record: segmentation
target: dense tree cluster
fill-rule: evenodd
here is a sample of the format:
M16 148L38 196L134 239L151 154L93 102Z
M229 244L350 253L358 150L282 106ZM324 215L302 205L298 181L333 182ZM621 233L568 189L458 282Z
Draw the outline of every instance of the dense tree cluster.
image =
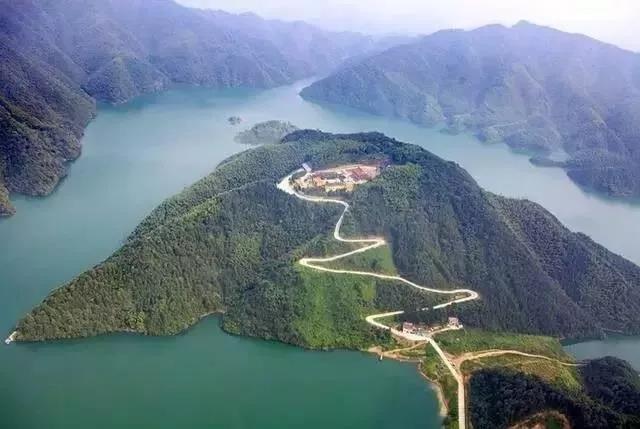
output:
M376 180L360 187L354 192L351 216L359 231L383 235L390 239L394 260L400 272L417 283L440 288L471 288L481 293L481 300L454 308L464 323L496 330L511 330L560 336L578 337L599 334L602 328L631 332L640 332L640 320L637 316L640 303L640 269L630 262L608 251L582 234L572 233L539 205L526 201L503 198L481 190L469 175L454 164L443 161L413 146L401 146L389 153L393 162L400 165L389 168Z
M571 233L540 207L532 203L505 199L482 191L466 172L418 147L397 142L378 133L336 135L306 130L287 135L281 144L256 148L228 158L211 174L159 206L137 228L118 252L101 264L54 292L18 325L19 339L28 340L94 335L98 333L127 330L156 334L171 334L186 328L207 312L224 311L223 326L228 331L314 347L362 347L374 341L375 335L362 319L377 310L405 309L407 320L439 320L457 314L465 324L503 330L572 336L593 335L603 328L638 332L638 267L600 247L583 235ZM300 257L335 250L343 245L327 239L341 210L339 206L304 202L276 189L275 183L305 162L317 167L383 158L392 163L375 181L359 186L351 196L352 207L345 222L345 234L377 234L389 238L395 264L401 274L422 284L440 288L466 287L480 291L481 300L435 312L422 313L415 310L442 302L443 297L391 282L316 273L293 264Z
M635 369L630 366L627 362L613 357L604 357L606 358L589 361L585 366L580 368L580 372L582 376L587 393L592 398L605 405L618 413L637 416L640 418L640 377Z
M562 390L547 383L536 377L501 368L480 370L472 375L469 384L470 420L474 428L483 429L506 428L534 414L551 410L559 412L567 418L573 427L586 429L633 428L640 427L640 416L637 412L637 398L640 393L638 382L638 375L625 364L615 362L610 357L590 362L582 372L585 379L586 390L571 392ZM592 392L593 371L598 373L598 383L602 383L600 392ZM602 394L602 390L620 388L624 391L618 391L615 398ZM616 377L616 368L622 365L627 366L625 377Z
M638 322L631 310L637 306L638 267L614 255L582 235L569 232L539 206L486 194L460 167L437 158L419 147L403 144L377 133L335 135L306 130L289 134L281 144L260 147L228 158L211 174L159 206L134 231L121 249L102 263L52 293L18 324L18 340L38 340L87 336L118 331L130 331L148 334L172 334L182 331L210 312L222 312L222 325L229 332L277 340L312 348L361 348L390 342L389 333L369 326L364 317L379 311L405 309L402 320L440 322L450 315L461 316L463 323L516 331L556 333L566 337L595 332L603 326L635 331ZM618 360L593 361L579 370L585 389L566 391L534 377L500 369L484 369L470 377L470 417L475 427L504 427L541 411L558 410L579 428L635 427L640 382L633 370ZM371 278L318 272L295 264L300 257L344 251L350 245L329 238L342 207L303 201L279 191L275 183L305 162L322 166L385 158L393 163L378 178L354 191L344 231L348 234L380 233L390 239L393 259L400 273L423 284L445 288L464 286L481 291L481 300L437 311L417 311L443 301L443 296L424 293L401 283ZM453 379L444 375L449 393L455 397ZM617 308L617 315L606 314L595 307ZM606 294L608 288L618 288L619 294Z

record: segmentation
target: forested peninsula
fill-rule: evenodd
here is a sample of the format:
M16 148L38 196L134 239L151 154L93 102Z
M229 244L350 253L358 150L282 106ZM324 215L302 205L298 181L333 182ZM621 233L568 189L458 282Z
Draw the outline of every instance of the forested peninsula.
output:
M305 162L318 166L386 157L394 165L373 181L357 188L350 197L351 209L345 225L360 234L376 234L388 238L394 262L402 276L439 288L465 287L478 291L482 298L459 309L467 324L498 330L503 329L574 338L597 335L604 329L633 333L640 333L640 268L578 233L572 233L541 206L528 201L505 198L483 191L463 169L416 146L401 143L377 133L336 135L307 130L291 133L279 144L262 146L234 156L223 162L212 174L159 206L140 224L121 249L110 258L54 292L18 325L18 339L28 340L79 337L117 331L134 331L152 334L173 334L186 328L204 314L224 310L223 325L231 332L272 338L309 347L350 346L366 344L371 333L360 318L364 309L386 309L386 302L378 302L386 285L368 279L360 290L332 285L313 287L304 280L309 274L292 265L297 256L320 251L340 209L315 205L290 198L276 189L276 182ZM318 342L305 335L305 324L322 315L315 323L334 333Z
M640 198L640 55L581 35L567 33L521 21L513 27L490 25L470 31L454 30L439 31L414 42L394 47L344 68L304 89L301 94L308 99L346 105L376 114L402 118L427 127L443 123L447 132L471 131L486 142L502 141L515 149L534 153L536 163L563 167L571 179L586 189L613 196L627 198ZM544 157L560 151L568 155L567 161L555 162Z
M367 315L403 308L409 318L419 314L416 309L438 305L440 298L392 280L319 272L296 263L303 257L336 254L344 244L333 240L333 230L342 208L299 199L276 188L277 183L304 164L318 168L355 163L384 163L381 175L340 196L351 204L341 229L346 236L380 236L389 243L390 255L378 252L369 259L343 261L345 265L372 264L368 269L396 272L413 281L439 289L469 288L480 293L479 298L445 310L475 329L437 340L452 355L481 349L510 348L550 356L531 368L528 361L496 359L476 367L461 367L468 376L470 402L468 416L475 428L504 427L553 409L572 422L591 422L589 427L633 427L640 384L636 373L619 360L598 360L566 371L556 360L567 358L552 339L524 336L513 332L576 338L598 335L605 329L631 333L640 333L640 268L603 248L584 235L570 232L543 208L532 202L501 197L482 190L465 170L414 145L402 143L378 133L334 134L302 129L284 137L280 143L261 146L233 156L222 162L210 175L158 206L132 233L121 248L108 259L52 292L42 303L19 321L13 339L20 342L84 337L123 331L162 336L179 333L209 314L219 312L222 328L231 333L275 340L314 349L392 347L391 335L364 322ZM425 358L423 371L451 392L446 373L434 366L428 350L415 350ZM447 427L455 423L454 399L450 401ZM615 386L615 390L603 389L603 385Z
M252 14L236 15L224 12L188 8L169 0L26 0L22 1L0 0L0 160L0 216L14 214L14 209L9 200L10 193L40 196L49 194L66 173L67 163L80 155L80 142L84 129L96 112L96 102L122 103L142 94L163 90L173 84L193 84L219 88L238 87L268 88L329 71L347 59L390 44L384 40L348 32L329 32L301 22L292 23L262 19Z

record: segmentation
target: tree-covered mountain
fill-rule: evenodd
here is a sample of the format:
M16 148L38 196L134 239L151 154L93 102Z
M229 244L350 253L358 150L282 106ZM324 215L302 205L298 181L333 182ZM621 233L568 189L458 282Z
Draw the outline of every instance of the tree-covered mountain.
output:
M331 70L353 55L360 55L378 46L378 40L360 34L327 32L301 22L290 23L263 19L251 14L235 15L222 12L186 8L168 0L0 0L0 142L0 215L12 214L13 210L8 199L9 192L37 195L49 194L66 171L65 164L80 155L79 141L84 128L95 113L95 100L119 104L141 94L161 90L174 82L219 87L244 86L262 88L271 87Z
M309 347L362 347L372 344L379 334L363 321L366 315L399 307L409 310L425 307L425 297L391 282L313 272L294 263L303 256L322 253L341 208L303 201L277 190L276 182L305 162L317 167L370 159L387 159L391 164L380 177L356 189L350 199L352 207L345 222L345 233L382 235L390 242L393 260L400 274L418 283L439 288L470 288L478 291L482 299L451 308L467 325L502 330L547 334L566 337L597 335L603 328L638 334L640 327L640 268L603 248L583 235L570 232L543 208L531 202L504 198L483 191L465 171L419 147L398 142L379 133L336 135L306 130L287 135L281 144L262 146L228 158L210 175L156 208L113 256L52 293L17 325L17 340L37 340L87 336L118 331L133 331L150 334L172 334L183 330L207 313L222 312L223 327L230 332L275 339Z
M640 426L640 378L635 370L627 363L615 358L608 357L588 362L577 370L584 389L576 391L568 391L552 385L534 376L523 374L507 368L482 369L471 376L469 383L470 419L475 429L507 428L532 415L551 411L558 412L568 419L572 427L584 429L606 429L611 428L632 429Z
M400 117L425 126L445 122L451 131L471 130L484 140L505 142L512 147L546 153L563 149L570 159L562 164L571 178L584 187L615 196L640 197L640 55L586 37L522 22L510 28L494 24L471 31L441 31L415 42L395 47L345 68L303 90L302 95L310 99L343 104L377 114Z

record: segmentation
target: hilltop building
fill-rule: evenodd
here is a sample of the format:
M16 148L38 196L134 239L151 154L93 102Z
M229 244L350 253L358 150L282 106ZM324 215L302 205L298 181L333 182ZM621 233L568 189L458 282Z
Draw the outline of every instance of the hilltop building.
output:
M374 179L381 173L383 162L382 161L370 164L351 164L313 172L310 164L304 163L301 165L306 174L294 179L295 184L298 189L317 189L326 192L338 192L343 191L352 192L356 185L362 184Z
M413 323L407 322L403 322L402 327L402 332L405 333L413 333L415 329L415 325Z
M449 327L462 328L462 326L460 323L459 319L456 317L449 317L448 320L448 325Z

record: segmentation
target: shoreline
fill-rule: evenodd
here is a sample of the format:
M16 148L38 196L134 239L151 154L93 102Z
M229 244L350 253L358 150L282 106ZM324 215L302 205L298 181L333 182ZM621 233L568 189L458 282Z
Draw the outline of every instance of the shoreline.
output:
M444 398L444 394L441 385L437 382L431 379L423 372L421 367L419 365L418 371L423 378L427 381L430 386L432 386L435 392L438 399L439 405L439 412L441 417L444 418L448 415L448 407L446 402Z
M311 196L299 193L292 187L292 177L303 169L298 169L284 178L277 184L277 188L300 199L312 202L338 204L344 208L334 227L333 237L336 241L350 243L359 243L363 246L345 253L319 258L304 257L297 261L300 265L323 272L364 276L401 282L423 291L439 294L452 295L453 300L431 307L430 309L440 309L465 302L479 299L480 295L476 291L469 289L436 289L417 284L399 275L386 275L371 271L361 271L329 268L320 264L333 261L370 250L388 244L383 237L363 238L345 238L341 236L340 231L345 216L351 205L344 200L322 196ZM404 310L369 315L365 317L366 322L375 327L388 331L395 337L400 337L416 344L403 350L412 349L422 342L429 342L458 384L458 429L466 429L466 421L465 387L463 378L459 371L453 366L449 359L433 338L433 333L426 335L399 331L376 320L381 318L404 314ZM396 354L400 349L385 353L380 353L381 360L384 355L397 358ZM456 323L455 328L451 326L440 331L463 328ZM430 308L422 308L423 311Z
M409 358L393 353L383 351L380 346L373 346L365 351L369 353L403 363L417 363L416 369L420 375L427 383L435 391L439 405L439 414L441 418L445 418L448 414L448 407L444 398L444 394L442 388L439 383L429 378L422 370L421 366L422 360L418 358Z
M16 337L17 335L17 331L13 331L7 339L5 339L5 343L6 345L10 345L11 343L15 342Z

